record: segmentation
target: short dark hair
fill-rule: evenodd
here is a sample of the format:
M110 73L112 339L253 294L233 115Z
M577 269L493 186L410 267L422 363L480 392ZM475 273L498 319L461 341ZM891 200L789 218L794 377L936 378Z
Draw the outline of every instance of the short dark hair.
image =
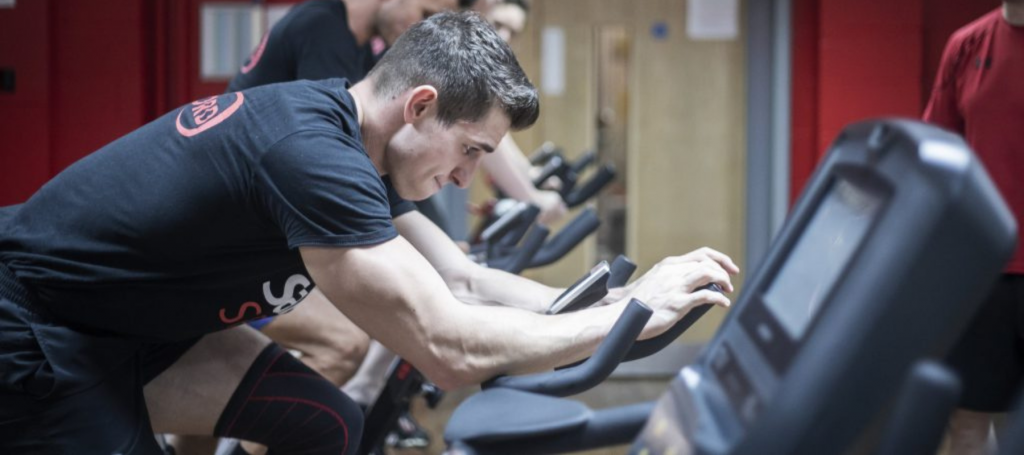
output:
M458 121L477 121L483 118L493 106L499 106L510 119L512 131L530 127L539 117L539 101L537 91L527 78L510 48L497 34L491 25L475 12L444 12L417 23L400 37L366 77L373 80L375 97L382 98L394 97L411 88L422 85L430 85L438 89L438 121L447 127Z

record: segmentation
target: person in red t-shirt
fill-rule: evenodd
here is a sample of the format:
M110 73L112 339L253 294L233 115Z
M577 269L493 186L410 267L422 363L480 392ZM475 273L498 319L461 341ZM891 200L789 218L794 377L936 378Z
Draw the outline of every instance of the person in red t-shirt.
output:
M1006 0L1001 7L965 26L953 34L947 44L923 120L962 134L983 162L1012 210L1019 226L1024 217L1024 131L1024 33L1024 0ZM984 453L993 414L1007 412L1024 379L1024 243L1018 242L1016 251L1000 279L949 355L948 361L961 377L964 389L960 404L950 423L950 452L954 454Z

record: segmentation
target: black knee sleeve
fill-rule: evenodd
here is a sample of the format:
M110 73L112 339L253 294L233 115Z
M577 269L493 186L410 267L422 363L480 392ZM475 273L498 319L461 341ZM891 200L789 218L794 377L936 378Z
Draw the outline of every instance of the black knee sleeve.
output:
M271 455L299 453L312 455L319 454L356 454L362 433L363 416L358 406L330 382L306 366L275 344L271 344L257 358L237 388L219 419L215 429L215 435L257 442L267 446Z

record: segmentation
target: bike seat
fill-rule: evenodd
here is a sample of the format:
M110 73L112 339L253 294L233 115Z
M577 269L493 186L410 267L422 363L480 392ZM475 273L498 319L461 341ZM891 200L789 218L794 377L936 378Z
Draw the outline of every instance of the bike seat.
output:
M589 408L579 402L509 389L497 388L484 391L470 397L457 408L449 422L444 435L446 441L498 442L553 434L573 430L586 425L593 413Z

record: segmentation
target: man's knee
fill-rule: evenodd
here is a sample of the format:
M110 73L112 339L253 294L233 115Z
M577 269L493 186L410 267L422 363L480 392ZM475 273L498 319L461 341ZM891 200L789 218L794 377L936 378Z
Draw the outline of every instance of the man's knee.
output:
M267 446L272 452L318 454L355 453L358 448L363 426L362 413L358 406L335 386L277 346L272 344L259 357L235 392L217 423L215 434L256 442Z

